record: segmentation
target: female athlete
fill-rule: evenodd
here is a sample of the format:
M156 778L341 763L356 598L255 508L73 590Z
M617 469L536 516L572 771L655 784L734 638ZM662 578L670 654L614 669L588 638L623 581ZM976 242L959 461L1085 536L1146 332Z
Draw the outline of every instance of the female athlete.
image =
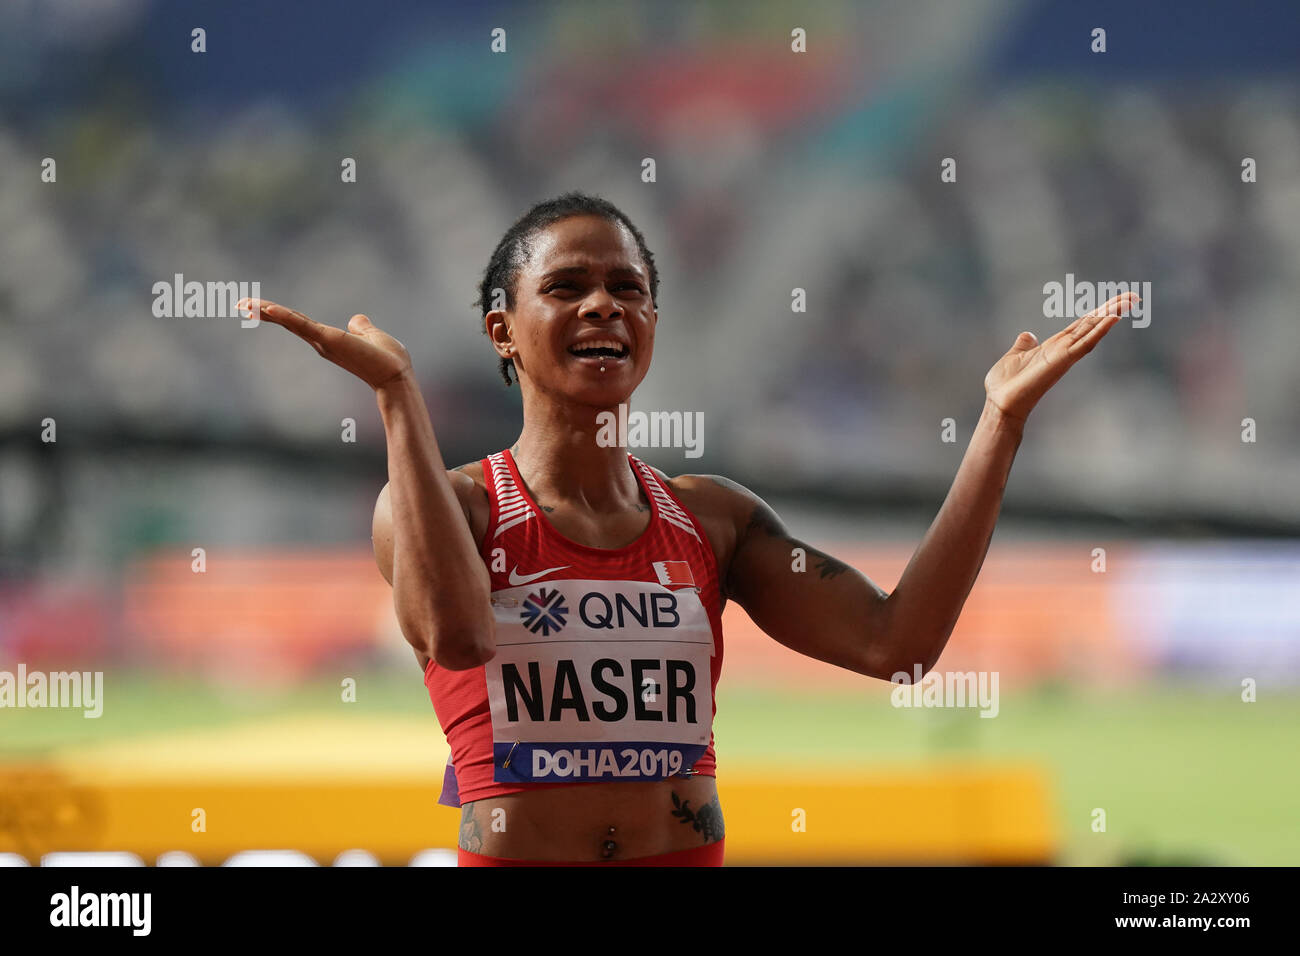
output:
M773 510L745 487L717 475L666 476L612 442L602 422L630 397L649 371L657 328L658 271L641 233L619 209L600 198L573 193L534 206L502 237L480 286L483 322L508 384L513 370L522 392L524 425L513 447L447 471L405 347L359 314L339 330L267 300L242 299L239 307L286 328L374 389L386 432L389 481L378 496L372 531L377 564L392 586L397 620L416 654L451 753L444 799L461 807L460 865L722 865L725 826L715 784L712 724L723 650L720 617L726 600L736 601L769 636L799 653L880 680L934 667L983 563L1027 416L1047 390L1099 342L1137 298L1126 292L1041 343L1025 331L985 377L986 402L950 491L892 594L842 562L791 536ZM807 572L791 557L797 547L807 556Z

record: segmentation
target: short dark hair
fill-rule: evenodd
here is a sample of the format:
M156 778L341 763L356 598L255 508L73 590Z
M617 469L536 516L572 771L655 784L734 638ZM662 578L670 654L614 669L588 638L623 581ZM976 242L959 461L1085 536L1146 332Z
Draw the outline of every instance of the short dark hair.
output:
M489 312L494 289L504 289L507 308L514 308L516 287L520 271L531 253L531 240L540 232L559 221L576 216L593 215L624 225L633 236L649 274L649 287L652 300L657 302L658 276L653 255L647 247L644 237L626 214L606 199L574 191L537 203L509 228L494 250L479 287L480 298L475 304L480 307L483 318ZM499 364L501 374L508 386L512 384L510 371L513 367L513 359L502 357Z

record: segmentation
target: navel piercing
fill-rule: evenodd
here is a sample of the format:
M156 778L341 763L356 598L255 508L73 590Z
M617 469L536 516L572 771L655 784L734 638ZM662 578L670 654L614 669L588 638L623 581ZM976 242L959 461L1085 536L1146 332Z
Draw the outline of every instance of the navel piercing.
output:
M613 839L608 839L602 843L602 856L607 859L611 857L618 847ZM615 827L611 825L608 829L608 835L612 837L615 832Z
M604 372L607 370L603 364L602 365L600 368L601 371Z

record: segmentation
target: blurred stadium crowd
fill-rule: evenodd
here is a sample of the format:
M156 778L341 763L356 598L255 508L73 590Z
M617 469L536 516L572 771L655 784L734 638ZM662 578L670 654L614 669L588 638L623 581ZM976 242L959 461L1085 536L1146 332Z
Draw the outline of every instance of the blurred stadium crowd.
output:
M839 492L886 506L901 489L937 507L980 411L983 375L1023 327L1045 338L1065 323L1043 315L1044 283L1079 280L1151 282L1150 327L1121 327L1038 408L1017 463L1007 509L1038 503L1123 518L1164 514L1294 528L1300 502L1300 382L1293 365L1300 348L1300 124L1295 76L1262 66L1210 87L1185 86L1180 73L1128 81L1123 52L1054 70L1027 69L1013 52L1044 15L1039 4L975 3L931 24L927 6L888 5L873 18L837 4L809 14L810 53L790 55L783 16L696 24L694 34L624 37L615 74L581 52L606 19L581 20L579 4L512 13L509 55L490 54L484 24L447 14L440 32L417 3L394 4L391 23L340 66L307 35L286 55L307 77L286 80L215 31L205 56L188 50L190 14L159 4L115 2L96 15L57 2L40 18L21 4L7 10L0 143L0 477L6 489L0 520L8 573L35 565L95 569L159 543L363 540L384 440L369 391L277 328L242 329L234 318L155 318L152 287L159 280L260 281L262 294L337 326L361 310L411 349L449 464L477 458L510 442L520 421L517 392L503 387L471 302L498 236L531 202L574 188L610 197L642 227L662 274L656 362L637 405L705 413L704 459L688 463L672 450L644 453L663 468L729 473L760 488L808 496ZM251 27L284 26L296 13L245 8ZM43 419L57 422L57 452L39 439ZM44 157L57 159L57 184L39 180ZM357 159L357 183L341 182L342 158ZM956 444L939 441L945 417L957 421ZM1245 156L1257 160L1258 183L1242 183ZM358 421L356 445L339 440L347 417ZM655 157L657 182L640 181L643 158ZM957 182L940 181L943 158L956 159ZM791 312L793 288L807 290L807 312ZM1241 441L1244 417L1257 422L1257 442ZM1248 54L1218 38L1225 62ZM1116 48L1136 42L1113 29Z

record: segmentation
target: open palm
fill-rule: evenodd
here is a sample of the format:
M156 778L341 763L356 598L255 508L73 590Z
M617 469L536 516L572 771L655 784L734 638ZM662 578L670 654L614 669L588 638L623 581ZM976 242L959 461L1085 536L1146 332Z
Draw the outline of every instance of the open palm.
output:
M985 379L986 395L1003 413L1023 422L1040 398L1080 359L1091 351L1101 339L1139 299L1135 292L1127 292L1114 297L1097 309L1077 319L1065 328L1040 344L1031 332L1022 332L1011 349L992 367Z
M394 381L411 369L410 355L399 341L373 325L367 316L360 314L352 316L345 330L319 323L296 311L270 301L247 297L236 304L237 309L251 311L261 318L283 327L308 342L323 357L357 376L376 390Z

